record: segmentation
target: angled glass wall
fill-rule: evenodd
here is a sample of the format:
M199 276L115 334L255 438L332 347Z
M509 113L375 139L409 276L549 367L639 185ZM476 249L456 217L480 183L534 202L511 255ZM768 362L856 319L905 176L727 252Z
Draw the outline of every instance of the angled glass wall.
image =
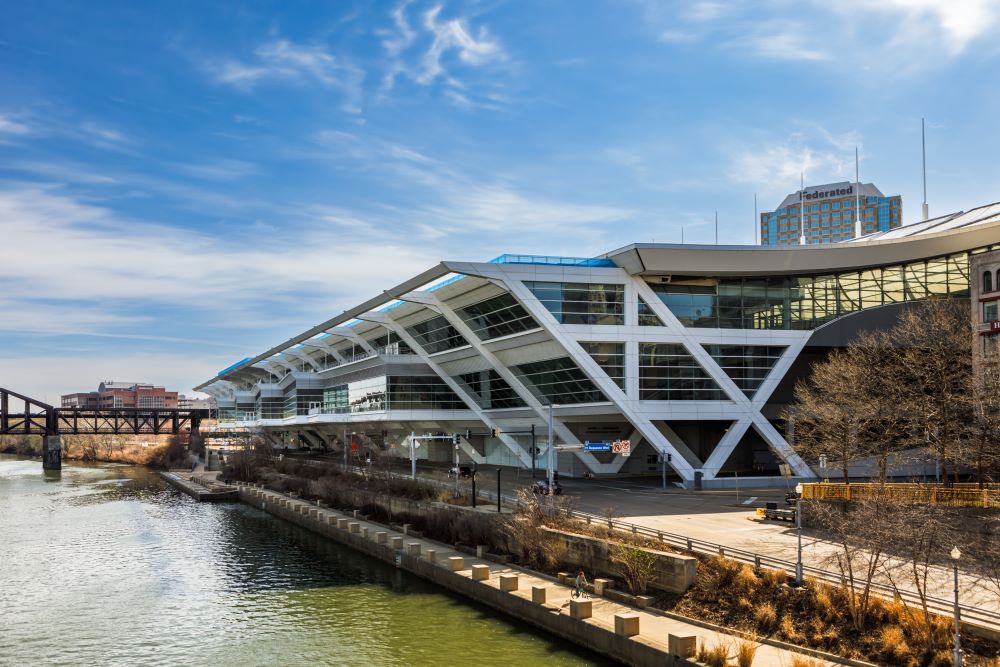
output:
M730 345L706 345L704 347L725 372L748 397L752 397L770 372L785 350L786 346Z
M449 323L445 317L440 315L405 328L429 354L433 354L468 345L468 343L460 333Z
M625 358L624 343L616 342L580 342L581 346L621 389L625 391Z
M388 377L389 408L393 410L464 410L468 407L451 389L441 378L435 375L425 376L392 376Z
M553 315L557 321L564 324L605 325L624 325L624 286L619 284L598 284L525 281L525 285Z
M510 368L542 404L571 404L601 402L607 401L606 397L576 364L568 357L561 357L514 366Z
M640 399L664 401L673 400L726 400L725 394L681 344L673 343L639 343L639 379Z
M511 294L503 294L457 310L459 315L481 340L488 340L519 333L540 327L519 302Z
M638 322L639 326L647 326L662 327L664 325L660 318L655 314L643 298L640 296L638 299Z
M669 284L649 284L664 304L688 327L736 329L812 329L841 316L864 309L899 302L918 300L936 295L967 296L969 291L968 252L900 265L830 275L732 279L676 278Z
M493 369L459 375L458 379L470 392L478 405L484 410L526 407L526 403L522 400L504 379Z

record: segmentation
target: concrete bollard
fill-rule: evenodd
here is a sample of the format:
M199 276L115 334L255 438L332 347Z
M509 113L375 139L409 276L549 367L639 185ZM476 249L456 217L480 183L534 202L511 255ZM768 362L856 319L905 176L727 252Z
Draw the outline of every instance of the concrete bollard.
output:
M359 510L355 509L352 513L353 518L355 518L355 519L359 517Z
M342 517L338 518L336 523L338 529L347 530L349 522L349 519Z
M421 546L422 546L420 542L411 542L407 544L407 554L415 556L419 556L421 553Z
M426 555L426 560L432 564L436 563L436 550L430 550L430 549L426 551L425 557Z
M501 574L499 577L499 590L502 592L512 592L518 590L518 575L514 574Z
M471 578L475 581L487 581L490 577L490 569L488 565L478 564L471 567Z
M298 513L305 515L309 515L308 514L311 508L307 505L301 503L298 507Z
M317 506L321 508L325 508L326 507L326 503L324 501L318 500L317 502Z
M395 550L402 550L404 538L399 536L393 536L391 539L391 548Z
M349 533L356 534L360 533L360 523L356 522L350 522L348 528L349 526Z
M336 526L337 519L338 518L333 515L329 515L327 518L327 523L332 526Z
M650 608L654 600L653 596L645 596L641 595L636 597L636 602L637 606L641 609L645 609Z
M453 572L456 572L464 569L464 557L458 556L449 557L447 561L448 569Z
M386 544L387 540L387 532L383 531L375 532L375 539L376 543L381 545Z
M668 651L670 655L683 658L693 658L697 653L697 637L693 635L681 636L670 634L668 636Z
M533 585L532 588L532 602L536 604L540 604L544 605L546 603L547 593L547 589L545 586Z
M320 515L320 510L317 508L312 508L309 513L310 518L318 519Z
M476 557L479 558L484 558L486 550L486 547L483 545L478 545L476 548Z
M615 634L620 636L631 637L639 634L639 625L640 619L638 615L633 613L622 613L614 615L615 627Z
M403 524L402 527L402 532L405 536L409 534L410 524Z
M361 535L363 539L369 539L370 529L366 526L362 526L361 529Z
M595 578L593 584L594 590L594 594L598 596L602 596L606 588L613 588L613 581L611 580L600 578Z
M592 617L592 600L588 599L570 599L570 617L576 619L584 619Z

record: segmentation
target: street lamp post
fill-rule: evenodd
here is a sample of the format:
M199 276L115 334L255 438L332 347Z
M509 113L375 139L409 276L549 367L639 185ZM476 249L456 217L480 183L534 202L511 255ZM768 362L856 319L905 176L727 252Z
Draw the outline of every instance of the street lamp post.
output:
M954 581L954 619L955 623L954 644L954 653L953 664L957 667L962 667L962 656L960 626L961 619L960 615L959 596L958 562L962 554L956 545L951 551L950 555L953 563Z
M801 522L801 495L804 487L800 483L795 486L795 491L797 495L796 504L796 520L797 542L797 558L795 574L795 584L800 587L803 583L802 541Z
M548 495L554 495L554 474L553 455L554 445L553 422L553 404L550 403L548 413L548 440L547 461Z

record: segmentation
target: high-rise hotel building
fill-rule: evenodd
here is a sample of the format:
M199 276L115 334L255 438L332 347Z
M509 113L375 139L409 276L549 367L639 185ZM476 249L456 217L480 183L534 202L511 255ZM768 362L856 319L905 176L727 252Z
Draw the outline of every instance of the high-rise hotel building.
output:
M761 245L789 245L834 243L854 238L857 200L860 195L861 235L887 231L899 227L902 223L902 205L900 195L886 196L871 183L841 182L808 187L787 196L775 211L760 213ZM800 215L805 216L800 227Z

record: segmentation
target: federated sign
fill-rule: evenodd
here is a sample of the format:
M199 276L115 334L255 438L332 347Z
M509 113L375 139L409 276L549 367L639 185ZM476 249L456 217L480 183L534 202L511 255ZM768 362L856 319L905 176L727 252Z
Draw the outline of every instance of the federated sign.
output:
M607 452L612 451L612 444L608 442L598 442L584 441L584 450L591 452Z
M624 457L628 457L630 454L630 440L619 440L613 442L612 445L611 451L616 454L619 454Z

